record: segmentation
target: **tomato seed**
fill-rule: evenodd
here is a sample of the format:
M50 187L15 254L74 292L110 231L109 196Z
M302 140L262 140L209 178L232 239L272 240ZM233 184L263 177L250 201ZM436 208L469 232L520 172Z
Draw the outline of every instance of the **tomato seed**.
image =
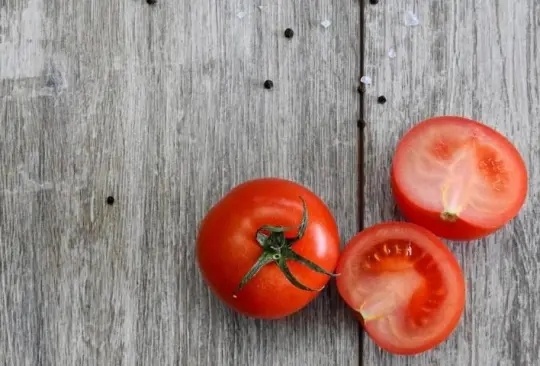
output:
M405 255L410 257L411 255L412 257L413 250L411 245L410 242L407 246Z

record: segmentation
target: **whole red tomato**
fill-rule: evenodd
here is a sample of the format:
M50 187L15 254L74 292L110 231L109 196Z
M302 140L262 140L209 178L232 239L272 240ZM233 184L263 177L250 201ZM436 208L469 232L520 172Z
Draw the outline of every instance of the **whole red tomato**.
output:
M213 292L227 305L237 311L251 317L270 319L285 317L303 308L318 295L320 290L326 285L337 264L339 253L339 234L334 218L326 205L313 192L294 182L277 178L263 178L246 182L234 188L211 209L203 220L199 231L196 246L196 256L202 276Z

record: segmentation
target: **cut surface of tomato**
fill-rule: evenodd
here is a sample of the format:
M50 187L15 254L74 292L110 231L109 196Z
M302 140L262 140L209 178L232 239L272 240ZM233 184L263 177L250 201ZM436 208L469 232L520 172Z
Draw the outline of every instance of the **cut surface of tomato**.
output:
M392 353L401 354L415 354L429 350L446 339L456 327L463 311L465 299L465 283L459 264L448 248L433 234L427 230L412 223L396 222L388 222L373 226L357 234L346 246L339 260L337 270L340 275L337 279L338 291L347 304L358 313L366 331L378 346Z
M525 200L527 189L527 171L523 160L516 148L502 135L488 126L466 118L442 116L429 119L420 123L407 132L397 146L392 166L392 185L396 201L400 209L409 220L425 227L437 235L450 239L465 240L482 237L500 228L517 215Z

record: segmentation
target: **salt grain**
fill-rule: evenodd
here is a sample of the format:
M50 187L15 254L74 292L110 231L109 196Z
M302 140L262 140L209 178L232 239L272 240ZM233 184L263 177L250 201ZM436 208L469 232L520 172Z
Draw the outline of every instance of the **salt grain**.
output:
M367 76L362 76L360 80L360 82L364 84L369 85L373 82L372 81L371 77Z
M240 12L239 12L235 15L240 19L241 19L245 17L246 16L246 12L242 11Z
M328 28L331 24L332 23L328 20L325 20L321 22L321 24L324 28Z
M396 52L394 48L389 48L388 53L388 57L392 59L396 57Z
M405 14L405 18L404 21L406 26L416 26L420 24L420 22L417 16L411 11L407 11Z
M263 6L261 5L258 6L259 10L263 10Z

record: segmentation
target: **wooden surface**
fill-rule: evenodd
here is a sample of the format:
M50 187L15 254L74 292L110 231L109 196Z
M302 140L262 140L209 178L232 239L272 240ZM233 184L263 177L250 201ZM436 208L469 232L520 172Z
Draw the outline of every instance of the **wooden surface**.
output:
M540 3L534 0L382 1L376 6L364 0L364 20L359 1L265 1L258 3L242 0L219 2L159 0L153 8L142 1L0 0L0 365L358 365L511 365L528 366L540 363L540 286L539 275L540 197L540 91ZM332 287L300 314L279 322L252 321L234 314L218 302L201 282L192 251L198 223L209 208L233 186L249 178L272 175L294 179L310 187L329 204L339 223L343 242L351 237L357 226L357 129L360 107L356 88L361 68L361 23L365 21L365 74L374 78L365 95L365 225L397 217L388 187L388 167L396 140L415 122L438 114L456 114L480 119L509 136L523 154L530 172L529 200L518 218L502 231L478 243L449 243L465 271L468 286L466 312L454 336L435 350L417 357L394 357L380 351L366 336L361 344L357 324ZM410 28L402 25L405 10L417 12L421 25ZM296 30L292 41L282 37L287 26ZM262 88L264 79L273 79L275 87L270 91ZM389 100L384 106L375 102L381 93ZM396 48L396 59L387 57L389 47ZM116 198L113 206L104 203L110 194ZM319 24L326 18L333 23L326 29Z
M357 324L332 287L300 314L279 322L252 321L234 314L218 302L203 284L193 258L196 229L204 214L227 190L249 178L272 175L291 178L310 187L326 201L338 219L343 240L350 238L357 228L357 120L361 111L356 89L360 67L360 6L356 0L342 1L338 7L331 1L262 1L263 10L250 0L216 1L161 0L153 7L139 1L0 0L0 365L357 365L359 361L359 333ZM292 41L282 37L287 26L296 30ZM270 91L262 88L265 79L273 79L275 87ZM111 207L104 202L110 194L117 200ZM319 23L327 18L333 23L325 30ZM247 12L241 20L236 13Z
M366 36L365 72L373 78L373 85L369 88L365 99L366 113L366 225L396 217L390 197L388 169L393 149L401 135L416 122L435 115L450 114L466 116L481 120L502 132L514 142L526 161L530 177L529 194L526 205L517 219L498 233L482 241L471 243L448 243L464 269L468 286L465 314L455 334L445 343L433 351L417 357L394 357L379 351L367 337L364 342L364 366L435 365L471 365L530 366L540 364L540 283L539 279L540 259L540 124L540 2L536 0L507 1L498 0L423 1L386 0L375 6L365 6ZM421 24L411 28L404 26L404 13L409 10L416 12ZM378 105L375 98L383 93L389 101L384 105ZM390 60L387 50L394 47L398 57Z

